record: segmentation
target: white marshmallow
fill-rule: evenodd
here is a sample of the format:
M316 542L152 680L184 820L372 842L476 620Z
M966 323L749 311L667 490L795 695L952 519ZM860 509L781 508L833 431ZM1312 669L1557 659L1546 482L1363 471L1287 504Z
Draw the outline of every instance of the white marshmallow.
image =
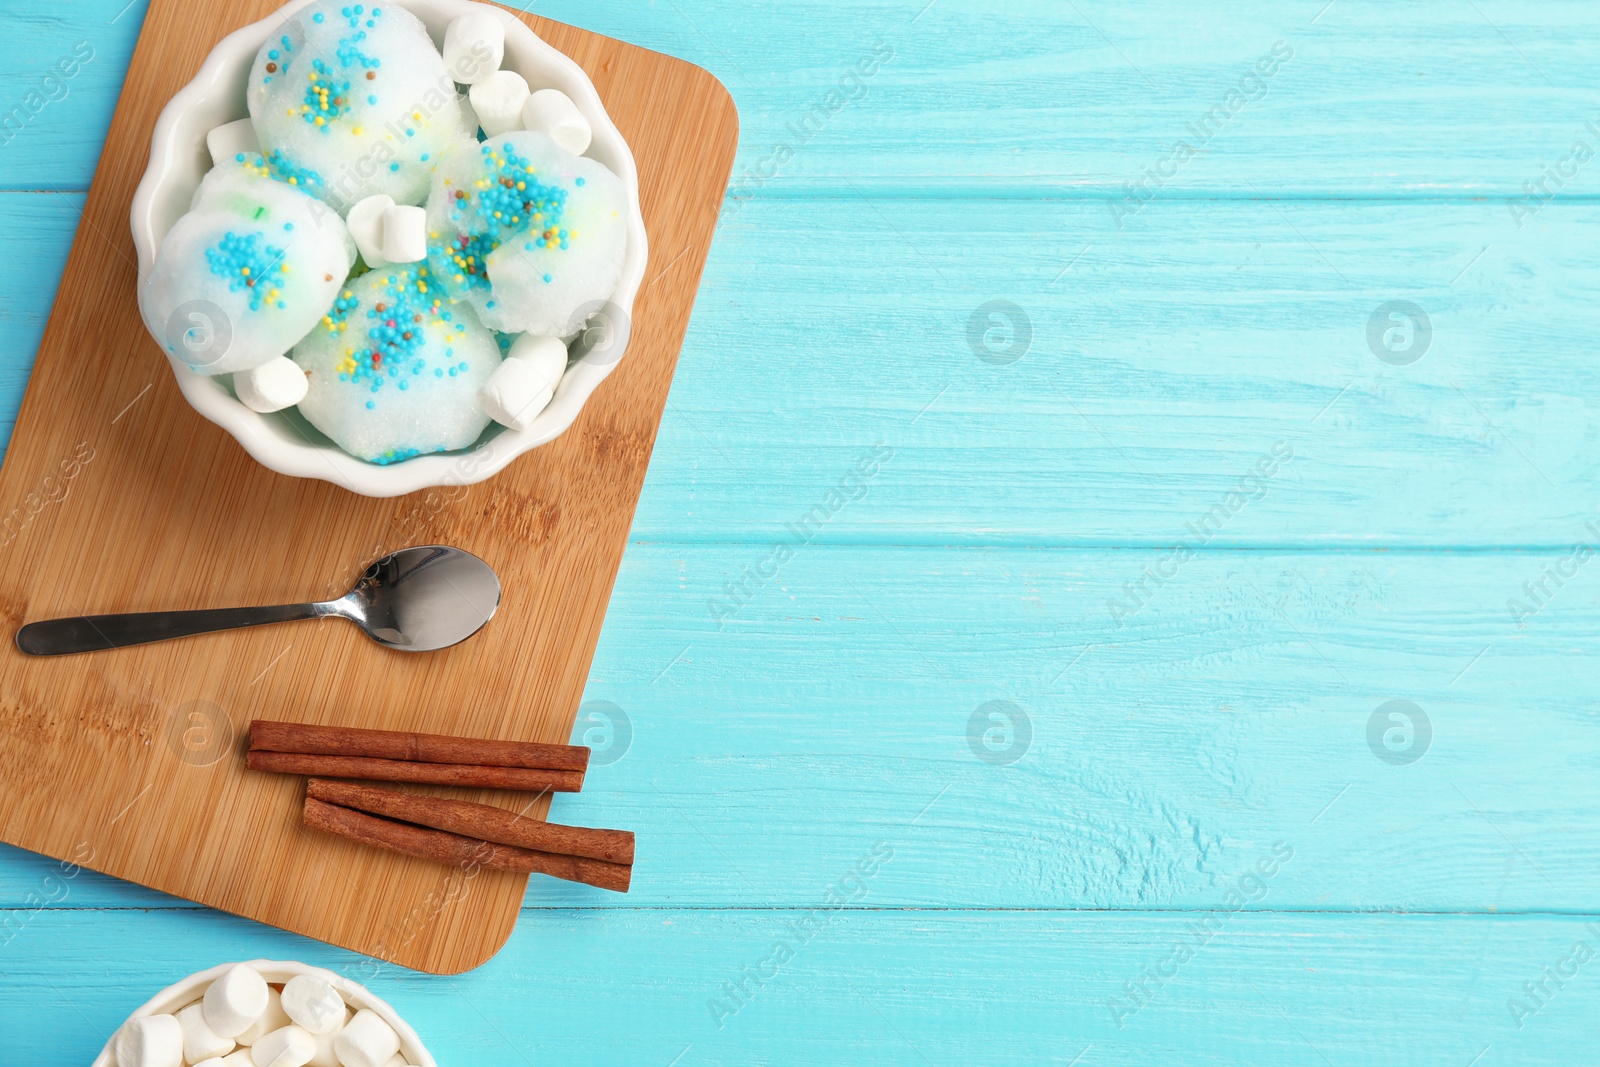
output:
M489 138L521 128L523 106L530 96L528 84L522 76L513 71L499 70L472 86L469 92L469 100L478 118L479 125Z
M508 355L526 363L547 382L552 390L558 385L567 367L569 354L566 344L557 338L524 333L516 338Z
M234 1039L221 1037L213 1032L204 1020L202 1003L196 1002L181 1010L175 1015L183 1031L183 1051L186 1061L190 1063L224 1056L233 1050L236 1044Z
M590 124L567 95L559 90L546 88L532 93L523 104L521 113L523 129L545 133L562 148L573 155L582 156L592 141L592 129Z
M503 23L491 13L485 11L470 13L457 17L447 25L443 42L443 57L452 77L460 84L474 84L483 80L500 68L503 61L505 32Z
M268 1033L290 1024L291 1021L282 1008L280 993L269 986L267 1007L254 1023L235 1039L241 1046L251 1046Z
M118 1033L114 1042L115 1061L121 1067L183 1067L184 1036L183 1029L177 1018L171 1015L155 1015L130 1020Z
M526 430L550 402L567 366L567 349L560 339L523 334L513 345L510 353L479 390L478 399L485 412L495 421L515 431Z
M234 161L240 153L259 153L261 149L253 123L248 117L211 129L206 136L206 143L214 166Z
M340 1033L335 1042L335 1050L343 1067L385 1067L399 1049L400 1039L394 1030L378 1015L369 1009L361 1009Z
M334 1032L343 1026L346 1018L346 1007L340 994L326 980L310 975L297 975L290 979L283 988L281 1002L283 1009L292 1021L314 1036Z
M276 412L298 404L308 392L308 381L303 370L291 359L281 355L251 370L236 372L233 376L234 388L239 400L253 411L260 413Z
M346 1006L341 1015L339 1025L326 1034L314 1035L317 1049L306 1067L342 1067L334 1046L339 1032L347 1025L353 1013Z
M235 1038L246 1031L265 1011L268 1003L268 987L261 975L245 963L236 965L213 982L203 997L203 1018L210 1028L218 1037Z
M362 259L369 266L375 268L386 266L388 261L383 257L384 229L384 217L387 210L394 206L394 200L386 194L377 194L363 199L351 207L346 216L346 226L355 242Z
M383 216L383 237L382 254L390 263L410 263L422 260L427 257L427 213L424 207L397 205L386 209Z
M266 1035L251 1048L251 1058L255 1067L305 1067L315 1053L316 1046L314 1037L299 1026L291 1025L274 1031Z
M469 96L464 94L457 97L464 122L470 135L475 139L480 125L476 112L471 103Z
M255 1067L250 1047L238 1049L221 1060L222 1067Z

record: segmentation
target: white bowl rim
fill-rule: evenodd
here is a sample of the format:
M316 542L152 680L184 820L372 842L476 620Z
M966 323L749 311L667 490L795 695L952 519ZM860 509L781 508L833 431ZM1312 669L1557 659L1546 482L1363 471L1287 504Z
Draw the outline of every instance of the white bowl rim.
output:
M571 426L591 394L627 355L626 337L619 352L606 362L577 361L569 367L549 405L526 430L503 430L468 451L421 456L389 465L371 464L349 455L331 444L286 441L267 420L285 417L258 414L245 407L215 378L198 374L171 357L167 359L188 402L197 412L232 435L253 459L279 474L327 481L366 497L392 497L435 487L475 484L493 476L525 452L553 440ZM631 149L610 118L590 78L576 62L542 39L508 10L473 0L391 0L414 12L435 12L444 18L473 11L490 11L505 24L509 53L512 39L561 73L562 88L590 122L596 143L605 143L620 166L613 168L623 182L630 202L624 268L610 303L629 318L648 263L648 241L640 205L637 167ZM195 103L224 86L226 68L255 54L273 28L315 0L291 0L267 17L231 33L213 47L196 76L168 102L155 123L149 164L135 193L129 215L141 279L151 270L160 240L154 213L159 191L176 176L180 119Z
M294 961L257 960L224 963L193 974L161 991L132 1013L119 1025L91 1067L114 1067L113 1046L116 1035L129 1020L154 1015L172 1013L201 998L205 987L240 962L244 962L259 972L270 983L280 983L298 975L309 975L320 978L334 986L349 1004L377 1012L400 1035L402 1053L413 1067L437 1067L436 1063L415 1032L389 1004L361 985L328 970Z

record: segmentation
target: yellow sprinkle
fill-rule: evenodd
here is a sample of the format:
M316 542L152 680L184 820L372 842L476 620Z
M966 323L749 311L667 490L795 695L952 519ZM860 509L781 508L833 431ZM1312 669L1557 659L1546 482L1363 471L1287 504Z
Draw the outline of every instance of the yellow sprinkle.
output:
M251 274L250 268L246 267L241 267L241 274L247 276Z
M417 121L421 121L423 117L421 112L414 112L412 118Z
M293 185L297 185L298 181L296 177L292 176L288 179L289 184Z
M353 128L352 133L356 136L361 136L364 131L363 127L358 126Z
M320 115L315 118L314 122L316 126L321 126L325 125L325 119Z

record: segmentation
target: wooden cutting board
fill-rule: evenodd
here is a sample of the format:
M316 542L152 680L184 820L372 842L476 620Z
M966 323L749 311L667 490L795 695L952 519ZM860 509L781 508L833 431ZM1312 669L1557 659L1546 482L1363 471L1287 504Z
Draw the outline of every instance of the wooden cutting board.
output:
M527 877L493 872L466 873L312 834L298 825L302 781L243 769L243 729L255 716L563 743L569 739L737 146L737 114L727 91L702 68L520 12L535 32L583 65L637 158L652 260L636 304L630 351L566 434L481 485L384 500L361 498L326 483L281 477L255 464L232 439L188 407L135 309L136 263L127 221L157 115L225 34L270 13L276 0L152 0L0 476L0 835L4 841L416 969L454 974L487 961L512 933ZM400 546L436 542L461 546L489 560L504 582L503 606L491 624L461 647L421 656L388 652L342 621L291 624L84 656L34 660L15 651L11 638L22 622L60 615L284 602L342 595L363 562ZM454 794L519 807L526 795Z

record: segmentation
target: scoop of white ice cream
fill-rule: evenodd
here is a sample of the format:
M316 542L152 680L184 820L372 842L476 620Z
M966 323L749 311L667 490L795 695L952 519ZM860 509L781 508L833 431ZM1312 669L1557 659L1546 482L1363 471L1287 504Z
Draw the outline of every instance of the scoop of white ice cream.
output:
M170 357L200 373L213 375L251 369L284 354L312 329L333 302L354 261L356 250L343 222L329 208L288 183L269 176L272 169L259 155L216 168L203 179L190 212L180 218L163 240L152 268L140 286L140 308L146 323Z
M496 331L562 337L574 336L598 305L612 295L620 275L626 240L627 194L621 179L599 162L564 151L542 132L517 131L451 150L438 162L428 203L429 265L455 299L471 305L483 323Z
M427 194L433 159L453 142L471 139L455 87L499 65L491 50L481 44L454 56L458 68L449 69L419 19L397 3L353 4L320 0L295 13L259 50L248 79L247 104L261 144L305 169L312 191L341 211L368 196L385 193L401 204L420 204Z
M309 378L308 391L298 408L308 421L348 453L373 463L388 464L422 454L465 448L475 443L490 421L477 399L478 391L502 360L496 339L465 305L450 306L423 265L391 265L356 278L341 294L328 318L294 349L293 358Z

